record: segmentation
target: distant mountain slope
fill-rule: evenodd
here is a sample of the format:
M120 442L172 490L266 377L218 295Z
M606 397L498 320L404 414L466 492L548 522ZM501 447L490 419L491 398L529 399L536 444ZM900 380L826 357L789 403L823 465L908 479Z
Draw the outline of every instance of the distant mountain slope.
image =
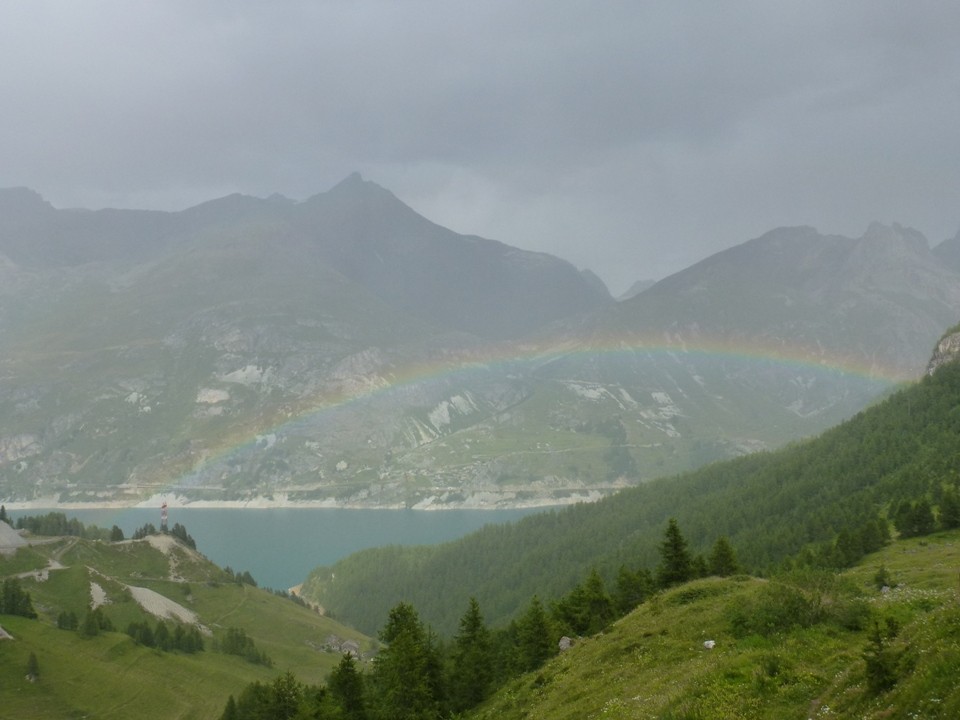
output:
M95 211L57 210L32 191L20 188L0 190L0 252L17 264L30 268L72 267L105 261L115 268L125 263L155 260L175 250L183 251L199 238L245 226L269 225L275 237L267 247L280 255L308 242L312 264L320 262L338 271L399 310L449 330L465 331L493 338L513 337L565 316L595 309L612 301L605 288L579 273L571 264L547 254L524 251L475 236L463 236L427 221L383 188L354 174L327 192L301 203L232 195L176 213L108 210Z
M476 333L500 336L528 330L568 312L581 312L611 301L605 290L560 259L454 233L428 222L383 189L356 176L303 203L232 195L178 213L55 210L35 193L22 189L0 190L0 329L3 333L0 392L0 496L93 501L101 490L133 502L190 470L197 461L239 436L248 438L299 413L390 384L393 373L468 353L481 342ZM381 459L410 429L375 425L366 410L322 429L310 428L298 456L240 464L191 484L216 484L220 499L291 483L317 487L346 454L352 467L360 464L355 448ZM445 402L445 392L423 388L411 394L418 407ZM485 390L474 385L472 396L477 407L500 403L484 400ZM491 391L501 398L502 380Z
M548 321L591 310L611 302L605 288L581 274L570 264L548 254L528 252L476 236L460 236L427 220L402 203L387 190L354 174L326 193L313 197L295 208L296 223L317 242L323 257L340 271L386 301L442 327L495 338L515 337L535 330Z
M656 284L656 280L643 279L634 282L628 289L617 298L620 301L628 300L640 294Z
M304 592L340 617L367 631L380 625L389 607L401 598L414 603L426 620L445 633L456 631L456 611L475 595L493 623L506 622L535 592L544 597L559 597L585 576L591 567L599 567L611 579L620 565L656 567L658 542L669 517L676 517L694 552L706 552L719 535L729 537L744 565L754 571L768 569L812 543L831 541L838 528L855 526L874 517L890 503L937 493L942 482L955 485L956 439L960 433L960 362L949 362L932 375L815 439L772 453L760 453L707 467L683 476L654 481L593 503L530 517L507 527L486 528L455 542L429 548L384 548L364 551L311 574Z
M814 362L843 357L879 370L915 376L927 359L932 341L955 320L960 310L960 285L956 271L948 268L929 250L925 238L915 231L895 225L889 227L875 223L858 239L824 235L809 227L781 228L708 258L660 282L636 298L618 304L603 315L598 324L602 333L660 334L679 344L722 339L729 347L759 345L802 354Z
M178 212L56 210L28 189L0 190L0 500L135 503L156 494L174 494L185 500L409 507L476 507L563 503L593 499L630 485L809 436L852 415L901 380L921 374L927 349L960 312L960 275L938 265L921 236L902 228L874 226L861 240L822 236L809 229L782 229L714 256L626 301L615 304L597 278L556 258L445 230L425 219L378 185L354 176L305 202L231 195Z
M953 238L945 240L933 248L934 255L947 267L955 271L960 272L960 230Z

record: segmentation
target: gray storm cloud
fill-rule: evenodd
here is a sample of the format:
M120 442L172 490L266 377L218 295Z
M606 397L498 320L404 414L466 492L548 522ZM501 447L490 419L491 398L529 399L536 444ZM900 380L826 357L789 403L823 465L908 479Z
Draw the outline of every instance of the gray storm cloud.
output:
M616 293L638 278L659 277L778 225L811 224L826 232L857 235L874 219L914 225L935 243L957 231L960 178L960 49L951 33L960 25L960 4L944 2L750 3L360 2L50 2L8 3L0 7L0 186L29 185L57 206L180 208L232 192L307 198L357 169L439 224L528 248L552 252L599 273Z

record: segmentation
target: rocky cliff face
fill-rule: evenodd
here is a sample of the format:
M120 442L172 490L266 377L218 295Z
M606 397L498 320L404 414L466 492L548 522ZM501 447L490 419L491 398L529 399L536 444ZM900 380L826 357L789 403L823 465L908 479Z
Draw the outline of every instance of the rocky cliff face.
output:
M960 355L960 325L950 331L941 338L936 347L927 367L927 375L932 374L942 366L949 363L957 360Z

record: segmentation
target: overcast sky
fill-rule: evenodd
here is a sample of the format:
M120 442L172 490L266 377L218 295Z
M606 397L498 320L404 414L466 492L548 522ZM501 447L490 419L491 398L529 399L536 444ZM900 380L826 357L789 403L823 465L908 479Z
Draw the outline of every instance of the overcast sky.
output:
M131 207L176 210L233 192L305 199L358 170L432 220L453 229L559 255L600 275L617 294L638 278L661 278L711 254L783 225L813 225L823 232L859 237L872 219L916 227L935 245L960 229L960 2L866 0L774 2L614 1L369 0L262 2L231 0L19 1L0 3L0 186L31 186L58 207Z

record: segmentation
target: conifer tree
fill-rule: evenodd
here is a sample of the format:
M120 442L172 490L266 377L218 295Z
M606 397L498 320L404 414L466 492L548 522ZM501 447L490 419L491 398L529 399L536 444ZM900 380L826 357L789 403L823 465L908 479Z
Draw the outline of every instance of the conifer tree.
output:
M224 711L219 720L239 720L239 717L236 702L232 693L228 698Z
M617 584L613 600L615 612L619 616L624 616L641 604L653 588L653 581L649 571L644 568L634 573L625 566L621 566L617 578Z
M897 665L898 657L886 642L889 638L880 628L879 624L875 622L873 629L869 635L869 643L861 654L866 666L867 688L876 695L892 688L896 684L898 677Z
M602 578L596 568L593 568L584 584L584 594L590 621L587 633L594 634L607 628L614 619L614 611L613 602L606 590Z
M603 581L598 571L594 568L586 580L577 586L561 600L553 605L552 613L561 631L579 635L592 635L604 630L613 620L615 615L613 602L605 589Z
M491 684L493 673L490 634L484 622L477 599L471 597L466 611L460 620L459 632L455 638L450 679L450 700L452 709L457 713L476 706L486 698Z
M854 533L846 529L842 529L837 536L834 545L833 560L832 565L835 567L849 567L859 560L864 554L862 543L861 544L859 533Z
M538 668L554 653L554 644L547 615L538 596L534 596L526 611L517 623L518 663L521 672L528 672Z
M741 569L737 560L733 549L725 535L721 536L716 541L711 552L709 560L709 570L710 574L721 577L725 577L739 573Z
M941 501L939 516L941 527L944 529L952 529L960 527L960 498L957 493L953 488L948 488L944 490Z
M913 503L902 502L895 516L895 524L902 537L907 538L928 535L935 530L936 524L929 501L925 498Z
M83 623L79 626L78 631L81 637L93 637L99 634L100 628L98 620L96 616L93 612L88 612L84 619Z
M171 647L171 637L169 629L165 622L162 620L158 620L153 634L154 643L157 648L163 651L168 651Z
M692 560L687 548L687 543L680 530L675 519L670 517L664 538L660 546L661 562L657 570L657 582L660 587L664 588L689 581L692 576Z
M860 545L864 553L872 553L881 548L885 545L887 540L884 535L883 526L886 522L878 518L874 518L863 525L858 533Z
M269 716L273 720L292 720L297 714L304 699L304 685L297 680L292 672L288 671L276 678L271 686Z
M343 716L346 720L367 720L368 716L365 701L364 678L358 670L352 655L348 653L343 655L339 664L332 672L328 681L329 690L342 712Z
M33 619L37 617L29 592L23 590L17 578L9 578L3 582L2 590L0 590L0 614L16 615Z
M386 625L379 634L379 638L385 645L374 659L373 676L378 703L377 716L386 720L427 720L438 717L440 713L440 703L435 691L442 683L436 675L439 669L436 653L429 635L412 605L401 602L390 611Z

